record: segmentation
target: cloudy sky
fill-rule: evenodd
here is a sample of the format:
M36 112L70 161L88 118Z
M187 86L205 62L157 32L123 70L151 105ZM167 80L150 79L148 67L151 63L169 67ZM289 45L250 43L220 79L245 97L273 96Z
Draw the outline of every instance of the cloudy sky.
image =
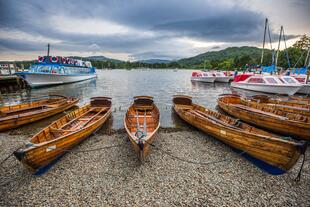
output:
M155 58L168 59L175 59L192 56L211 50L217 50L232 46L261 46L263 35L264 18L269 17L274 39L282 24L291 45L299 35L310 34L310 0L236 0L232 1L224 0L81 0L53 0L48 1L32 0L0 0L0 60L10 60L33 59L45 53L47 42L52 44L52 55L78 55L82 56L99 55L125 60L134 60Z

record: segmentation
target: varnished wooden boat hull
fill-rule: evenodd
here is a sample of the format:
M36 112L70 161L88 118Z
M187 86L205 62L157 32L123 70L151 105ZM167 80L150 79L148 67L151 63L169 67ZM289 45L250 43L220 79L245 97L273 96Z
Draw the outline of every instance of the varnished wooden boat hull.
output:
M134 136L130 135L126 129L127 134L134 150L137 154L140 161L144 161L147 156L151 153L151 148L153 147L149 144L152 144L156 136L156 134L154 133L150 136L146 138L147 140L147 142L144 142L142 145L138 143ZM158 127L156 130L156 131L158 130L159 126Z
M65 135L55 139L48 140L51 136L50 131L55 128L57 129L67 123L68 123L68 120L72 120L80 115L89 111L92 107L88 104L83 107L78 109L74 111L54 122L49 126L45 128L32 138L32 141L44 141L38 144L34 144L25 147L14 152L15 157L20 161L32 172L36 172L45 167L64 154L78 144L84 140L93 133L101 127L111 115L111 107L107 110L104 116L87 126L81 129L76 130L69 133Z
M148 129L150 126L151 130L150 131L148 130L147 129L148 133L146 137L139 141L138 139L132 131L132 126L130 126L130 121L129 116L131 115L135 115L131 113L135 110L134 107L134 103L128 110L124 118L124 125L130 141L132 145L133 148L137 154L140 161L144 161L146 157L150 154L151 150L151 145L153 142L156 136L156 132L158 131L160 125L159 120L159 111L155 104L153 104L154 108L151 113L154 113L154 117L151 117L153 118L147 120ZM139 117L139 122L143 122L143 117ZM146 98L141 96L137 98ZM136 118L133 118L134 122ZM153 98L151 97L146 97L149 98Z
M79 99L75 98L68 98L66 103L54 107L48 108L43 109L31 112L31 113L11 116L5 117L0 117L0 131L5 131L11 129L16 128L22 125L28 124L42 119L49 117L62 112L74 106L78 103Z
M267 107L273 109L277 109L286 112L298 114L310 117L310 104L305 103L305 102L287 99L286 101L285 99L269 97L265 95L257 95L248 98L247 97L245 101L251 101L255 103L255 102L259 104L263 107Z
M250 123L260 127L283 135L290 136L307 140L310 140L310 122L309 117L300 115L297 116L291 113L290 116L295 116L296 118L301 117L299 118L303 120L295 120L289 119L284 116L276 116L268 115L271 113L263 113L259 110L254 111L256 112L246 110L242 108L236 107L235 103L236 104L242 104L242 101L240 97L234 96L225 95L218 98L218 103L219 107L229 114L248 123ZM307 121L301 121L306 120Z
M195 115L183 107L175 103L174 109L181 119L193 126L235 148L241 150L254 157L282 170L286 171L292 168L299 158L302 152L303 154L307 145L302 140L301 142L284 140L277 136L250 126L244 123L239 123L245 128L249 129L248 132L237 127L232 127L219 124L211 119L205 118L201 116ZM202 114L206 113L215 117L218 116L224 117L221 119L231 122L235 122L236 120L208 109L192 103L192 107L196 110L199 110ZM251 133L252 129L256 132Z

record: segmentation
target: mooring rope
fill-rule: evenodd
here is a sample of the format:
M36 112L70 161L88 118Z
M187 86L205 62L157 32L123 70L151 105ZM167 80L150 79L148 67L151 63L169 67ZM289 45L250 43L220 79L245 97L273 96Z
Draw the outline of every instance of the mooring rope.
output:
M8 156L4 159L1 161L0 165L1 167L4 163L5 162L14 154L12 153L10 153L9 156Z
M96 148L84 150L75 150L74 148L72 149L66 149L64 148L60 149L61 151L66 152L73 152L78 153L87 152L96 151L112 148L118 147L123 145L124 144L119 144L117 145L106 146L104 147ZM0 166L2 166L12 155L13 157L13 153L10 153L9 156L8 156L0 162ZM58 149L59 151L59 148Z
M306 153L303 153L303 160L301 166L297 175L295 179L293 180L299 182L301 179L302 169L303 169L306 158Z

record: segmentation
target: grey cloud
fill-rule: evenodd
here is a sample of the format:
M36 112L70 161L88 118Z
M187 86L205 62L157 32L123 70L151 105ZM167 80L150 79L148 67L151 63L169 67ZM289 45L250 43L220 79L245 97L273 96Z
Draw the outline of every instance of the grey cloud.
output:
M169 46L163 43L173 42L175 37L187 37L205 41L237 42L260 42L262 37L264 18L261 13L248 10L240 5L231 5L230 1L192 0L193 1L181 0L117 0L119 1L111 0L68 0L64 1L60 0L47 1L31 0L26 1L14 0L0 0L0 29L15 30L35 35L61 40L61 44L56 44L55 47L68 51L82 50L80 51L99 50L113 52L123 52L131 54L134 57L145 57L149 55L150 57L169 56L174 58L174 54L171 49L167 52L161 51L169 48ZM63 33L54 29L49 17L55 15L60 15L69 16L73 18L88 18L101 19L124 25L142 31L151 31L155 34L154 37L138 37L133 34L104 36L98 35L71 34ZM10 39L1 39L0 44L1 48L8 48L12 50L27 51L40 50L41 43L22 41L13 41ZM190 49L185 46L180 46L176 49ZM296 37L288 35L287 39ZM96 48L90 47L96 44Z

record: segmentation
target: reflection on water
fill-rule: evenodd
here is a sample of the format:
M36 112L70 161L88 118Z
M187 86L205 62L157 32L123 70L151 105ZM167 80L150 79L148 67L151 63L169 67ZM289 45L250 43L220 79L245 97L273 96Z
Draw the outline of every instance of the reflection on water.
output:
M29 100L34 97L38 97L50 94L57 94L69 96L74 96L80 98L79 106L88 102L90 97L97 96L107 96L112 97L113 107L113 118L109 123L113 129L123 128L123 117L127 109L130 105L132 101L132 97L138 95L149 95L154 97L154 100L161 112L161 126L166 127L180 127L184 125L172 111L172 96L176 94L185 94L193 97L193 101L200 104L213 109L217 106L216 101L218 95L224 93L231 93L229 84L225 83L211 83L191 82L190 78L192 71L188 71L179 70L177 73L170 70L97 70L98 75L97 79L70 84L34 89L10 94L2 97L0 104L12 104L23 101Z

